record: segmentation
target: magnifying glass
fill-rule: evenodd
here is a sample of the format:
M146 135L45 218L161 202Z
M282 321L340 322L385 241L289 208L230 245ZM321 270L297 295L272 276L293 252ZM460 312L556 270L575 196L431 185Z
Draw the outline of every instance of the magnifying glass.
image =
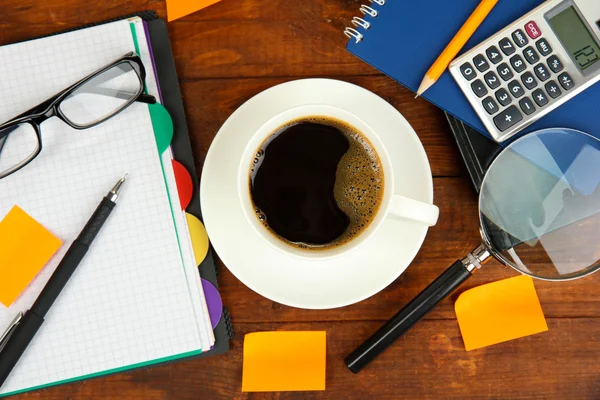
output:
M457 261L344 360L354 374L359 371L471 276L484 262L493 257L523 274L544 280L555 281L570 280L588 275L600 269L600 141L594 137L578 131L567 129L545 129L524 136L513 142L497 155L484 176L479 197L480 230L483 242L463 259Z

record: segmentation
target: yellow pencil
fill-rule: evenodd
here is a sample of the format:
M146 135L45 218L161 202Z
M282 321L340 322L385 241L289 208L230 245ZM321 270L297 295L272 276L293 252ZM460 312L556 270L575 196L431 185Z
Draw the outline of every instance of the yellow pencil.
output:
M417 97L419 96L435 83L447 68L450 63L456 56L475 31L484 20L499 0L482 0L480 4L470 16L445 49L435 62L427 72L417 91Z

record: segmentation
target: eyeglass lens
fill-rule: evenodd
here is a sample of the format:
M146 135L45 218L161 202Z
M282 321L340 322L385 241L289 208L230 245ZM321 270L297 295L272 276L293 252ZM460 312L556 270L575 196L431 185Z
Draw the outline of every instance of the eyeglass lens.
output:
M130 63L123 62L92 78L67 96L61 103L59 108L63 116L73 124L82 127L87 127L103 121L120 111L131 103L139 94L142 90L142 81Z
M0 130L0 177L6 175L19 168L31 160L39 150L39 140L35 129L30 123L21 123L23 124L12 125Z

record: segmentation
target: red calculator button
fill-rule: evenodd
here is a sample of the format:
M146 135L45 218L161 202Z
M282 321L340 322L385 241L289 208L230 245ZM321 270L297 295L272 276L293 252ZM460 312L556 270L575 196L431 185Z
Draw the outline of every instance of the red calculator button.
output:
M525 25L525 29L530 38L535 39L542 35L537 25L534 21L530 21Z

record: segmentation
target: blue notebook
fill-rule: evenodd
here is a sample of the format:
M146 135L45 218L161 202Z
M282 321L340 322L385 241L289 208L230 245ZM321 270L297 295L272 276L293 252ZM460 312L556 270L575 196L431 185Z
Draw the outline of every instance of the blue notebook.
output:
M391 0L382 5L373 2L369 5L378 12L376 17L360 16L371 24L368 30L361 28L356 29L365 37L358 43L352 38L346 48L352 53L415 92L426 72L480 2L480 0L427 0L415 1ZM522 134L540 129L552 127L565 127L583 131L600 138L600 85L596 84L525 129ZM447 70L436 84L427 91L423 97L482 133L489 136L486 129L449 72ZM463 52L471 48L541 4L543 0L500 0L492 11L465 46Z

